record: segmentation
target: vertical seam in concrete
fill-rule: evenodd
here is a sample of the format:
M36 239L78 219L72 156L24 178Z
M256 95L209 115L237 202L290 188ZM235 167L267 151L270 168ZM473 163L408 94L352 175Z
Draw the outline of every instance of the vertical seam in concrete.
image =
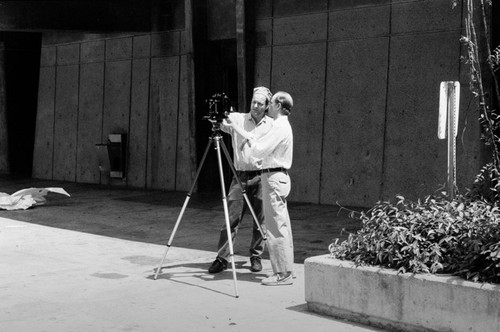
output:
M54 77L54 87L53 98L54 102L53 109L53 120L52 141L52 157L51 170L51 174L50 178L54 180L54 165L55 159L54 160L55 151L54 153L55 147L55 138L56 118L57 98L56 100L57 94L57 81L58 63L57 58L58 60L58 46L56 46L55 49L55 56Z
M78 72L77 83L76 104L76 129L75 136L76 134L75 145L75 167L74 182L77 182L78 178L78 143L79 121L79 117L80 103L79 105L80 97L80 89L81 67L81 47L82 43L78 43L78 49L79 53L78 58Z
M146 124L146 142L145 140L146 148L145 161L144 184L144 188L147 189L148 187L148 173L149 167L148 169L149 151L150 117L150 113L151 83L152 55L152 45L153 33L149 34L150 38L149 51L148 75L147 96L147 101Z
M186 48L186 92L187 114L189 135L188 138L189 158L188 156L190 171L190 180L194 181L196 174L198 161L196 151L197 151L196 132L196 112L195 93L196 93L194 80L195 72L194 60L193 21L193 4L191 0L185 0L185 26L184 30L186 38L185 42L187 43Z
M273 63L274 42L274 2L275 1L271 0L271 46L270 57L269 76L269 86L268 88L272 91Z
M328 72L328 67L329 33L329 12L330 14L329 2L327 5L326 31L325 52L325 73L323 89L324 96L323 97L323 109L322 122L321 149L319 173L319 183L318 204L321 204L322 199L321 194L322 196L322 171L324 151L325 133L325 124L326 112L327 94Z
M134 40L135 36L131 36L131 56L130 63L131 61L130 74L129 100L128 128L127 133L126 145L125 168L124 167L125 173L125 179L126 185L128 188L128 180L129 162L130 150L131 130L132 108L132 102L133 86L134 56Z
M181 82L181 74L182 76L181 69L182 58L181 51L181 40L182 38L180 30L178 33L179 34L178 57L178 76L177 97L177 101L176 124L176 130L175 153L175 159L174 180L173 178L174 184L174 192L177 188L177 177L178 157L179 134L179 126L180 98L181 88L180 90Z
M104 53L103 74L103 78L102 95L102 99L101 120L101 143L105 143L103 142L104 136L104 123L105 111L105 107L106 77L107 57L106 58L107 40L104 40ZM99 183L102 184L102 173L100 172L99 176L100 180Z
M388 56L387 61L386 87L385 100L385 105L384 128L382 146L382 158L381 173L380 177L381 181L379 188L379 195L378 199L382 201L382 196L384 192L385 181L386 153L387 124L388 103L389 93L390 71L391 42L392 38L392 10L393 2L391 1L389 9L389 30L387 56Z

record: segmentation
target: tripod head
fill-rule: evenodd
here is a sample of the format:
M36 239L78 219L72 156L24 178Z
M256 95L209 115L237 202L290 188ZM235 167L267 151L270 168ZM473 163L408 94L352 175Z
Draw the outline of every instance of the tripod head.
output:
M209 119L212 125L212 131L211 138L220 137L222 136L220 130L221 132L222 120L220 122L212 120Z

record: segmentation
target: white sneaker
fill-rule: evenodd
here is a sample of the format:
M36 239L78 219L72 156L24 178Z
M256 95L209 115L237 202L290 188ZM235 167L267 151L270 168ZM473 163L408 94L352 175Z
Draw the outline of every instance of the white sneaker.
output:
M278 274L275 274L271 276L262 280L261 283L264 285L271 286L288 285L293 285L292 274L289 274L283 277Z
M270 277L274 275L276 275L272 272L268 273L267 272L266 277ZM297 277L296 273L294 272L291 273L293 279L296 279Z

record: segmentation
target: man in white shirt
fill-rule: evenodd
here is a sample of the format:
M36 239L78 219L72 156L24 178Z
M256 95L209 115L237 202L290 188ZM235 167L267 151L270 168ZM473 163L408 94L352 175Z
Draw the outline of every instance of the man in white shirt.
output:
M233 162L239 178L245 190L254 211L261 226L264 220L262 205L260 170L254 159L247 155L244 156L242 148L246 141L241 136L236 134L231 127L226 126L222 126L222 130L232 135L233 157ZM251 105L251 109L249 113L230 113L228 117L233 122L256 137L260 137L267 133L272 127L272 119L266 115L272 94L266 87L259 87L254 89ZM247 208L246 203L243 198L242 191L237 180L233 178L228 194L228 204L229 220L233 243L240 224ZM209 273L218 273L227 269L230 254L228 245L226 225L224 224L221 230L218 245L218 255L212 264L209 269ZM252 272L258 272L262 270L261 257L264 250L264 243L262 235L253 220L253 229L252 238L250 246L250 268Z
M282 285L289 285L293 283L293 265L294 261L293 240L290 219L288 212L286 199L290 192L291 183L288 171L292 167L293 151L293 136L292 129L288 120L293 104L293 99L288 93L281 91L272 96L268 113L274 120L272 129L265 136L258 137L247 131L237 123L229 119L225 121L227 125L231 126L235 132L245 140L242 154L261 167L262 197L268 247L273 274L262 280L262 284L271 286Z

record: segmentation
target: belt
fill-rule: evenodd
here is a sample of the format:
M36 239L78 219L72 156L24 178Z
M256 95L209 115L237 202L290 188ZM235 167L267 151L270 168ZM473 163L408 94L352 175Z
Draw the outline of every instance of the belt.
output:
M244 174L248 176L249 177L254 177L261 174L261 171L260 170L257 170L253 171L237 171L237 174L242 175L240 174Z
M288 169L281 167L278 167L274 168L269 168L260 170L261 174L264 173L281 172L288 173Z

